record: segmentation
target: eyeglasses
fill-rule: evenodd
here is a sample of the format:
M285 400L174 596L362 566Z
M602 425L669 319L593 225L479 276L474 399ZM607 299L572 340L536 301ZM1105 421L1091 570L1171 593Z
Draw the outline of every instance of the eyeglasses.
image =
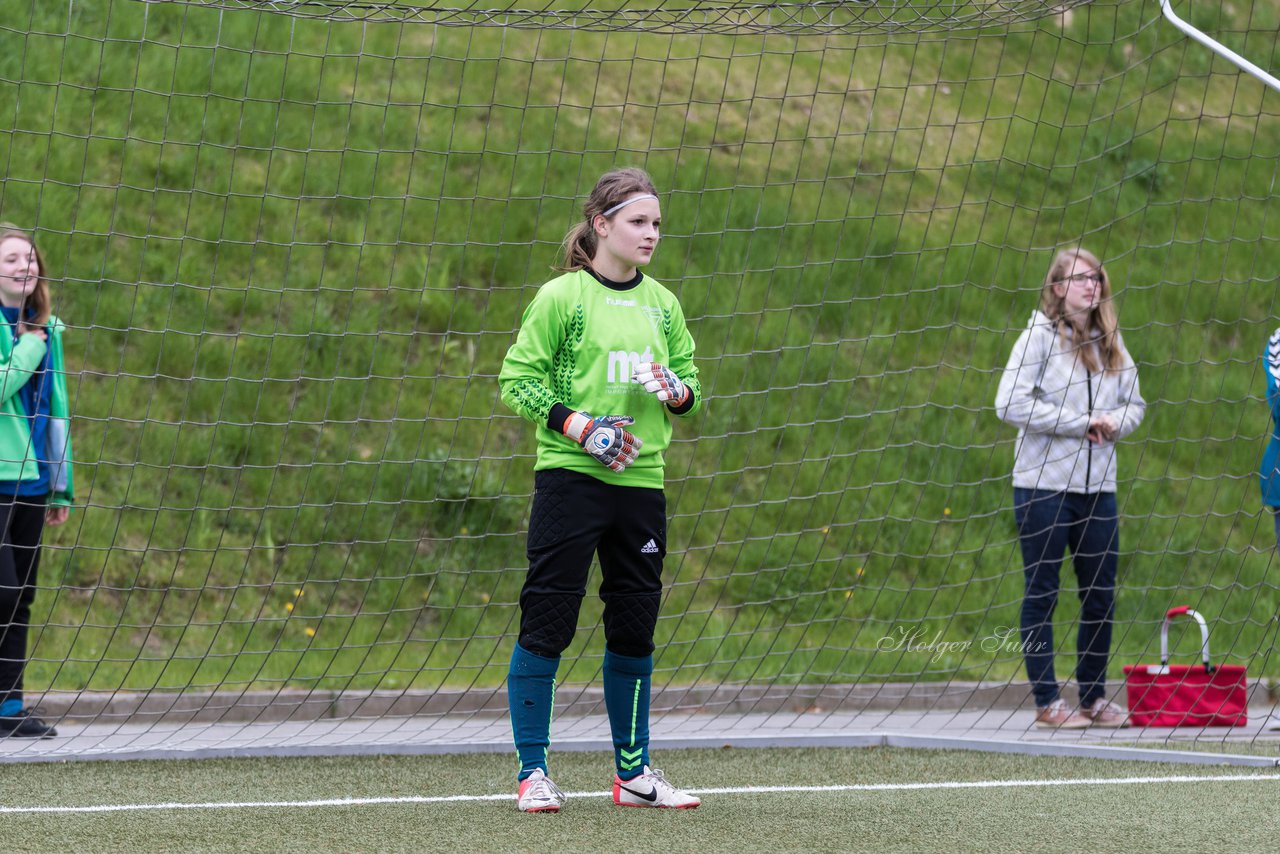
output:
M1099 273L1095 272L1078 274L1058 279L1057 281L1070 283L1075 282L1081 283L1090 282L1097 284L1101 284L1103 280L1103 276Z

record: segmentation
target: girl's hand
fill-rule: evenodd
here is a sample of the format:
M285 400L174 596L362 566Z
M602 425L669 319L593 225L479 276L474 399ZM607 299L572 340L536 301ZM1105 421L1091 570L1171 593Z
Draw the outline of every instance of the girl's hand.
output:
M677 408L686 402L690 392L680 378L664 365L657 363L642 363L636 366L631 380L642 385L646 391L655 395L661 401L673 408Z
M635 461L643 444L642 440L622 428L635 423L631 417L614 415L595 417L585 412L577 412L567 418L562 431L565 436L578 443L584 451L611 470L620 473Z
M30 335L37 336L42 341L47 342L48 338L47 332L43 327L37 326L32 326L22 322L19 327L19 336Z
M1090 441L1096 444L1113 441L1118 431L1118 423L1108 415L1099 415L1093 417L1090 421L1086 436Z
M65 505L49 505L46 510L46 517L45 521L46 525L56 527L68 521L70 508Z

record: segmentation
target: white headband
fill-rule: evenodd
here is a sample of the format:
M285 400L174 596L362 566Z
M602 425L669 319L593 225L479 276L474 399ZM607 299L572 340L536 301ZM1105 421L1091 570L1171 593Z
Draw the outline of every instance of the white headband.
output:
M648 194L644 194L633 197L618 204L603 212L601 215L607 218L623 208L633 203L645 200L651 200L660 201L656 195Z

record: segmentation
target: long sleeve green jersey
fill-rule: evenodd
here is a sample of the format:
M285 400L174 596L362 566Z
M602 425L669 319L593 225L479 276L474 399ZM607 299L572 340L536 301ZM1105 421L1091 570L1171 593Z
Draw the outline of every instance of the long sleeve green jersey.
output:
M609 288L585 270L569 272L541 286L524 314L515 344L508 350L499 375L502 400L517 414L537 424L538 449L535 470L562 468L585 473L610 484L655 488L663 487L664 451L670 444L672 431L669 408L631 379L635 366L649 361L664 364L690 388L694 403L681 417L691 415L700 408L702 394L694 359L695 346L677 298L648 275L626 291ZM627 429L644 442L636 461L624 471L616 474L585 453L575 442L547 425L548 417L556 403L597 416L628 415L636 422Z

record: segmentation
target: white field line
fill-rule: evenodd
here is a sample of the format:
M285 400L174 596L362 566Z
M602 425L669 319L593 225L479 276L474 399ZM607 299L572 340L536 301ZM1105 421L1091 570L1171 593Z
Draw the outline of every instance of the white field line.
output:
M945 781L926 783L896 783L807 786L752 786L691 789L691 793L702 795L729 794L875 792L960 789L1025 788L1069 786L1096 786L1228 782L1280 782L1280 774L1253 774L1249 775L1193 775L1073 779L970 781ZM87 813L142 811L336 807L390 804L425 804L488 801L514 801L514 793L503 794L346 798L288 801L247 801L190 803L108 804L77 806L0 806L0 814ZM610 791L567 793L570 798L609 797Z

